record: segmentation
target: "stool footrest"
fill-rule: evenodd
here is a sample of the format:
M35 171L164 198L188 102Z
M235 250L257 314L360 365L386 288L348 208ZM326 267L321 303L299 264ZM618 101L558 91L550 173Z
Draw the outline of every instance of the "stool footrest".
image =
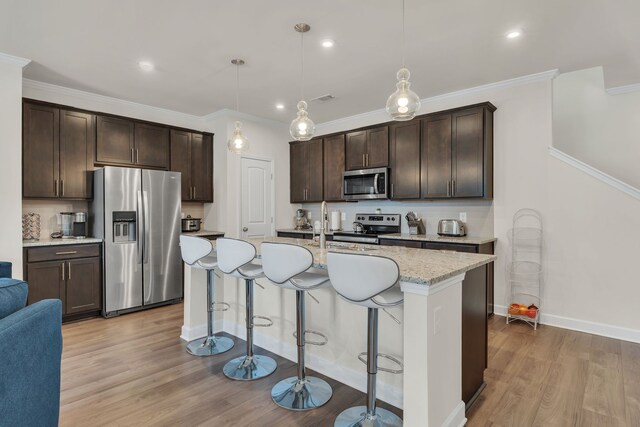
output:
M399 374L403 373L404 368L403 363L400 359L390 355L382 353L378 353L377 356L379 358L384 358L391 361L399 367L399 369L394 369L377 366L377 370L394 374ZM366 365L367 363L367 352L363 352L358 355L359 360Z
M230 309L230 304L229 304L225 302L220 302L214 301L212 304L212 310L215 311L222 311L222 312L226 311ZM217 306L222 306L220 307L215 307Z
M328 338L325 334L318 331L308 329L308 330L303 331L305 332L305 338L304 343L306 344L319 346L323 346L327 344L328 342ZM306 337L307 333L308 334L316 335L322 339L317 341L315 340L307 340ZM294 331L292 335L297 339L297 331Z
M272 326L274 322L271 318L265 316L255 315L254 315L252 319L252 326L255 327L268 327ZM266 323L255 323L255 319L261 319L266 321Z

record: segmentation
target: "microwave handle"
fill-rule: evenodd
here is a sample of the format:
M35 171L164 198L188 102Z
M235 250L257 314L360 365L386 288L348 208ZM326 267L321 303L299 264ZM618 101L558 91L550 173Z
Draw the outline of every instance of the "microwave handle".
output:
M374 176L374 184L375 194L379 194L378 188L379 173L376 173Z

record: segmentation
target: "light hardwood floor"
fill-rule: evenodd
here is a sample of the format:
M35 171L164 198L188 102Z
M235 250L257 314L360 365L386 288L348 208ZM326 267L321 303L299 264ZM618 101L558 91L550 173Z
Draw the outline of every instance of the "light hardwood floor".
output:
M332 426L335 415L347 407L364 404L364 394L325 377L334 388L334 397L325 407L311 412L299 413L283 410L271 402L269 391L279 379L295 375L295 363L275 356L279 364L278 370L270 377L254 382L237 382L226 379L220 371L225 362L243 352L244 342L235 338L236 347L223 355L206 358L198 358L188 355L179 336L182 319L182 305L175 305L108 319L93 319L63 326L64 345L62 369L61 426L314 426ZM514 324L506 326L502 317L495 316L490 323L489 367L485 373L487 387L467 415L471 426L640 426L640 345L544 326L534 332L529 326ZM380 404L400 414L399 410Z

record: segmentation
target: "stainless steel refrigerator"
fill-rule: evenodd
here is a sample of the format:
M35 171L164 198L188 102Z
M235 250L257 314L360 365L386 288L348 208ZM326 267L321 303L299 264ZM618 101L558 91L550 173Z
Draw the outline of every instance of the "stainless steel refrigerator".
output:
M171 302L179 302L182 297L182 266L179 243L181 220L181 173L140 169L113 167L105 167L94 172L94 199L92 203L92 213L93 235L104 239L103 274L103 316L107 317Z

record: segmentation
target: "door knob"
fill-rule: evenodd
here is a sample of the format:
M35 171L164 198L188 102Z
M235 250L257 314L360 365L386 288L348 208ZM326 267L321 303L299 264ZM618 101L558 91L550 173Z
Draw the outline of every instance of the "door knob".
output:
M247 227L243 227L242 230L243 232L247 232L248 230L248 228Z

